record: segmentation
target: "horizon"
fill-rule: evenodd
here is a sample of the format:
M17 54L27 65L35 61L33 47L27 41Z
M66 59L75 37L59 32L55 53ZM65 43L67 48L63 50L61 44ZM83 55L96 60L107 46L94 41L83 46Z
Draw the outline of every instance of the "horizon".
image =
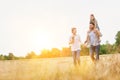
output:
M18 1L14 0L6 0L4 1L0 1L0 10L1 8L0 15L0 29L0 38L1 36L0 45L0 54L6 55L11 52L12 53L16 56L24 56L28 53L32 51L39 53L43 49L59 48L60 49L63 47L69 47L68 43L69 37L71 34L71 29L73 26L76 27L81 38L81 41L84 42L85 40L89 24L89 17L92 12L95 16L98 22L101 32L103 35L101 38L102 41L101 44L105 44L107 40L111 44L115 43L115 36L120 29L120 11L118 10L120 6L119 4L120 2L119 0L112 1L106 0L107 1L102 0L98 1L94 0L93 1L81 0L62 0L58 1L54 0L43 0L45 1L39 0L22 0Z

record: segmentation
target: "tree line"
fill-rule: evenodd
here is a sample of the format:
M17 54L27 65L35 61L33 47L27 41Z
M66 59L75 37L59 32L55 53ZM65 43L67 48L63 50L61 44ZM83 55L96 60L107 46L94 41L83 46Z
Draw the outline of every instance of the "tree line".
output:
M32 51L28 53L27 54L25 57L17 57L13 55L15 54L11 53L7 54L9 55L2 55L1 53L0 58L0 60L11 60L26 59L33 59L44 58L48 58L63 57L68 57L72 55L71 52L70 47L63 47L65 48L61 48L63 49L61 50L57 48L52 48L51 50L45 49L42 50L38 56L34 51ZM102 55L103 54L107 54L120 53L120 31L118 31L115 37L116 42L114 44L110 44L107 40L105 44L100 45L100 54ZM89 55L89 49L83 45L81 45L81 54L80 52L81 56L88 55Z

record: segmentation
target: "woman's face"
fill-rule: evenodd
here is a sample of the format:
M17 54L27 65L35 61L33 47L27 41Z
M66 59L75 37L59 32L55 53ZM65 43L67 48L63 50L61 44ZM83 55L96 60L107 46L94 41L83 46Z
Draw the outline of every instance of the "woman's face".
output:
M75 34L77 33L77 30L75 28L72 33Z

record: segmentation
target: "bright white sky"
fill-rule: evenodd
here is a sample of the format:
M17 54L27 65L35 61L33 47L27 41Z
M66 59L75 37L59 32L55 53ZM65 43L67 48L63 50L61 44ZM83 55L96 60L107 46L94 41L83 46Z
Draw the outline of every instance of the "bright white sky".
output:
M73 27L73 26L78 28L78 34L80 34L82 42L84 42L86 35L86 31L88 30L89 16L92 13L94 13L96 18L97 18L103 36L101 39L104 44L107 40L111 43L115 43L115 39L114 39L116 34L120 29L120 0L0 0L0 53L3 54L7 54L10 52L14 53L17 56L25 56L28 52L33 51L37 52L39 54L41 49L46 48L51 49L49 48L55 47L60 48L66 46L68 46L68 40L70 35L71 27Z

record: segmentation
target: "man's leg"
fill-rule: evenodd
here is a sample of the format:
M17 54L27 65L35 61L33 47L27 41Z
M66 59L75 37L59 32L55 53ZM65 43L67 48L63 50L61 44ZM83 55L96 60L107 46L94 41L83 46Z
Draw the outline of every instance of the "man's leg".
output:
M74 64L75 66L77 64L76 59L76 51L72 51L73 58Z
M80 65L80 50L77 50L76 53L77 56L76 56L78 64Z
M95 61L94 55L95 47L96 46L90 46L90 56L93 62Z
M100 45L97 45L95 49L96 55L96 60L99 60L99 57Z

